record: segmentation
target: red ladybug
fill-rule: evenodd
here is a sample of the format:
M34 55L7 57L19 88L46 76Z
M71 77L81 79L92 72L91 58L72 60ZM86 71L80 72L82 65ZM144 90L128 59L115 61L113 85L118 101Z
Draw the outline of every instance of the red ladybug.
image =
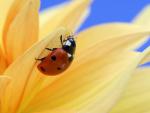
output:
M45 57L40 59L36 59L36 60L40 60L41 61L38 65L37 67L39 71L46 75L56 75L65 71L70 65L73 60L74 52L75 54L76 44L73 36L70 36L66 39L68 40L62 40L62 36L60 36L61 43L62 47L60 48L55 48L51 49L49 48L45 48L50 51L52 52L48 54L49 55Z

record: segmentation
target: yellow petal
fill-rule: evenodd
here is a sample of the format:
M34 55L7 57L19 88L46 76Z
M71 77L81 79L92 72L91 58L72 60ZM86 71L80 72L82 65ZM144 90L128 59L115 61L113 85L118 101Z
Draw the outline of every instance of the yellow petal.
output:
M2 50L0 47L0 74L2 74L4 72L7 67L7 63Z
M137 24L145 26L143 25L145 25L150 27L149 24L150 26L150 20L149 22L150 16L150 5L146 6L141 12L142 13L139 13L135 19L132 21Z
M8 58L8 62L10 63L16 59L19 56L36 41L37 41L38 37L38 8L39 0L31 0L31 1L26 3L26 4L20 11L12 22L8 29L4 37L4 46L6 50L6 54Z
M3 41L2 40L3 34L4 36L6 31L7 33L7 30L12 21L16 16L20 10L24 5L25 3L29 1L30 0L10 0L12 1L8 0L1 0L0 5L0 15L1 13L0 20L0 35L1 45Z
M9 92L11 92L11 97L14 97L9 100L9 99L8 100L7 104L7 109L4 111L9 111L9 113L13 113L17 111L20 113L26 104L34 94L36 91L36 90L40 88L41 83L43 80L49 78L46 76L41 74L37 69L37 63L39 63L40 62L36 62L35 58L41 58L43 54L44 57L46 55L50 52L44 49L47 47L51 48L56 47L61 47L60 38L61 35L63 35L63 39L65 36L67 31L62 28L52 34L48 37L41 41L36 44L23 55L17 59L14 63L9 66L5 72L5 74L11 76L15 80L10 83L11 87L9 87ZM56 77L50 77L51 80L58 78ZM10 97L7 95L6 94L7 98L9 98Z
M79 0L75 1L70 1L72 2L68 4L63 6L63 7L56 10L57 11L53 11L52 10L53 14L49 14L51 13L51 10L48 10L43 13L45 14L41 14L40 19L41 22L40 27L40 38L43 38L48 35L48 33L52 32L52 31L61 26L69 29L74 32L79 26L83 21L87 15L88 10L89 11L88 7L90 3L90 0ZM44 17L48 18L46 20L44 18L46 18ZM42 23L43 19L45 20L44 22L43 21Z
M68 110L62 109L64 110L57 109L55 110L50 110L38 112L33 112L36 113L79 113L76 111L72 110Z
M7 95L6 91L9 83L10 83L11 80L12 79L7 76L3 76L5 75L1 76L0 77L0 113L4 113L3 110L5 106L5 102L4 97L5 99L4 95Z
M150 5L146 6L141 12L142 13L139 13L135 19L134 18L133 23L137 24L138 25L146 26L150 28L150 20L149 22L150 16ZM150 61L150 55L147 55L147 57L145 57L141 63L142 64L143 64Z
M150 28L147 28L149 29L136 25L135 25L124 23L113 23L109 24L105 24L100 26L96 26L86 30L78 34L79 39L77 39L78 41L78 45L82 45L81 46L79 49L79 51L81 51L87 47L89 45L94 43L98 41L102 41L107 40L112 38L116 38L124 36L128 36L132 34L139 34L145 32L145 33L147 32L148 33ZM95 33L97 30L99 33L100 34ZM87 36L87 34L90 34L90 36ZM147 31L144 30L148 29L147 30ZM82 37L84 38L79 38Z
M40 111L50 109L68 109L68 108L79 111L79 113L100 113L98 112L104 113L108 112L113 106L119 98L121 93L126 85L132 73L138 64L141 60L146 54L149 50L142 53L133 52L134 48L138 45L142 43L147 38L143 38L142 33L141 34L127 35L116 38L111 38L108 40L94 42L93 44L89 44L83 51L77 52L74 62L70 68L66 72L62 74L62 76L46 87L38 94L34 97L32 101L27 107L25 112L29 112ZM99 36L102 31L95 30L95 36ZM87 33L86 37L92 40L94 37L91 38L91 34ZM82 45L78 45L76 46L82 47ZM85 37L80 37L81 39ZM109 32L106 33L109 34Z
M14 2L18 0L10 0L12 1L8 0L1 0L0 3L0 15L1 13L0 20L0 39L2 44L2 40L3 28L5 24L5 22L8 16L8 14Z
M43 11L41 11L39 16L40 16L39 20L40 18L40 27L42 27L45 23L49 21L49 19L53 18L56 14L60 12L60 10L61 10L68 5L69 5L69 2L64 2L66 3L60 4L56 6L51 7ZM42 32L42 29L41 30Z
M111 113L149 113L150 111L150 95L149 97L150 93L150 68L140 68L139 70L138 68L134 74L133 78L130 80L129 84L122 97L119 101L117 105L114 108Z
M0 100L2 99L4 91L5 90L7 86L10 81L10 78L6 76L2 75L1 77L0 75ZM0 103L1 103L2 102L0 102Z

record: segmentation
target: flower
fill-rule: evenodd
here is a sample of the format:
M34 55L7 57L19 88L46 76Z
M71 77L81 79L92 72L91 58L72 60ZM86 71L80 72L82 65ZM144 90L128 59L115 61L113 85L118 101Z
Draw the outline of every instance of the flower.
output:
M148 48L141 52L135 50L147 40L150 33L149 27L143 27L145 21L149 22L147 14L150 10L147 9L134 22L138 24L113 23L94 26L82 32L77 35L77 49L74 61L70 68L59 76L45 76L37 70L37 64L40 62L34 61L36 57L40 58L48 54L45 50L46 47L60 47L59 38L60 35L67 36L71 31L75 32L89 12L89 8L90 0L75 0L65 4L60 7L49 9L39 15L38 8L39 10L39 0L1 0L0 3L0 35L1 39L0 58L0 70L1 74L0 79L0 113L121 113L142 113L149 112L150 102L149 93L150 85L149 68L137 68L138 64L143 64L149 60L149 55L150 49Z

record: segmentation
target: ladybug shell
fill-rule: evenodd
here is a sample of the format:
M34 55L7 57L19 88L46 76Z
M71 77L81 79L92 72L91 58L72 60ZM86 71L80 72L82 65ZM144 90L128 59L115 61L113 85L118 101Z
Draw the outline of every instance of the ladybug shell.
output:
M38 66L39 71L43 73L44 74L53 76L51 75L55 75L61 73L66 70L69 66L70 64L67 52L65 51L61 48L56 48L58 49L54 50L43 60L42 61Z

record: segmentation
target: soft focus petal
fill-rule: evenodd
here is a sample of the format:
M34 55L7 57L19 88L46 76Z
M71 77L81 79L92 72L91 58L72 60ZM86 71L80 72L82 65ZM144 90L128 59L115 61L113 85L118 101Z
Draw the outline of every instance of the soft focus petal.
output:
M6 91L4 91L6 88L11 79L7 76L2 75L1 77L0 75L0 103L1 105L1 100L3 96L3 93Z
M4 55L2 49L0 47L0 74L2 74L7 67L7 63L5 57L4 59Z
M124 36L128 36L132 34L138 34L146 32L148 33L150 29L150 28L145 28L135 25L133 25L125 23L113 23L109 24L105 24L100 26L93 27L82 32L78 35L79 38L78 45L82 46L79 48L79 52L80 51L84 49L88 47L87 46L92 44L98 41L108 40L108 39L121 37ZM87 34L90 34L88 37ZM80 38L81 37L83 38Z
M139 14L138 15L133 21L133 23L139 25L146 26L150 28L150 5L148 5L148 6L144 8L142 12ZM142 64L143 64L150 61L150 56L148 53L147 57L145 57L141 63Z
M29 1L30 0L1 0L0 3L0 15L1 13L0 20L0 35L1 45L3 41L2 40L3 34L4 36L7 31L9 27L9 26L20 10L24 5L25 3Z
M79 113L76 111L72 110L68 110L62 109L64 110L57 109L55 110L50 110L38 112L33 112L36 113Z
M29 0L31 1L27 2L16 16L7 30L7 31L4 36L4 46L6 50L7 51L5 51L8 58L7 59L9 63L10 63L16 59L19 56L36 41L37 41L38 37L38 14L39 0Z
M11 80L12 79L7 76L2 75L1 77L0 75L0 113L4 113L3 110L5 106L5 98L4 100L5 96L3 95L7 95L6 91L9 83L10 83Z
M60 38L61 35L66 35L67 31L62 28L58 30L57 31L36 44L23 55L17 59L14 63L9 66L5 73L5 74L10 76L15 80L13 81L12 81L10 85L13 87L9 87L9 92L6 96L8 101L7 109L4 111L9 111L9 113L13 113L17 111L20 113L26 104L34 94L40 87L42 81L48 77L41 74L37 69L37 64L35 64L40 62L36 62L35 58L41 58L43 54L43 56L44 56L50 52L44 49L47 47L51 47L49 48L57 47L61 47ZM54 77L50 77L50 79L57 79ZM12 98L10 98L10 94Z
M87 15L89 10L89 8L88 7L91 1L89 0L78 0L76 1L71 1L71 2L64 5L58 9L55 10L57 11L51 11L51 8L49 11L49 9L43 12L43 15L41 12L40 21L40 38L44 38L46 36L51 32L57 28L61 26L69 29L74 32L80 25L83 21ZM44 22L41 21L45 20L44 21ZM46 20L45 18L46 16Z
M149 99L150 91L150 75L149 77L150 69L148 68L138 68L134 74L133 78L130 80L129 84L122 97L118 103L113 109L111 113L149 113L150 111L150 97ZM134 19L133 23L144 26L150 27L150 20L149 22L150 16L150 6L146 6L143 11ZM150 58L149 53L141 62L142 64L148 61L150 61Z
M135 23L139 25L145 25L150 27L150 20L149 22L150 16L150 5L149 5L145 7L142 12L137 15L137 17L132 21Z
M54 16L58 13L63 9L64 9L64 7L68 6L70 2L67 2L60 4L56 6L54 6L44 10L45 11L41 11L39 16L40 16L39 20L40 18L40 27L44 26L45 23L49 22L49 19L54 18ZM41 30L42 32L42 29Z
M8 0L1 0L0 3L0 15L1 13L0 20L0 39L2 44L2 40L3 28L5 24L6 19L10 10L10 9L15 1L18 1L16 0L10 0L12 1Z
M122 97L118 103L114 108L111 113L149 113L150 111L150 68L140 68L139 70L138 68L134 74L133 78L130 80L129 84Z
M122 91L126 85L133 71L141 60L146 54L149 50L142 53L133 52L132 50L138 45L142 43L147 38L143 38L148 34L143 35L143 33L139 34L125 35L123 35L117 38L110 38L109 40L99 41L88 45L83 51L77 52L74 62L68 71L62 74L62 76L45 88L38 94L34 97L32 101L27 107L27 112L39 111L51 109L68 109L68 108L79 111L77 113L99 113L99 112L103 113L107 113L113 106L119 98ZM99 36L101 32L95 29L95 36ZM91 34L87 33L86 38L90 38L93 39L94 37L91 38ZM80 43L80 39L85 38L81 36L78 40ZM79 49L83 46L77 44Z

